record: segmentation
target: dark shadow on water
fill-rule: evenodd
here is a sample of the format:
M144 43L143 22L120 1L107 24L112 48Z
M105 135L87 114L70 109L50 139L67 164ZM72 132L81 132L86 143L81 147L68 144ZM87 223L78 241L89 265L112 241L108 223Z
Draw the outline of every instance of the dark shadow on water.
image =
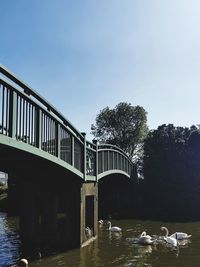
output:
M20 248L22 257L29 259L31 261L38 260L42 258L68 251L74 249L78 248L80 246L79 239L74 234L73 236L73 231L70 230L69 222L66 216L65 218L60 218L58 221L58 229L56 237L48 236L44 236L35 243L31 243L27 241L22 242L22 244ZM41 235L42 237L42 232Z

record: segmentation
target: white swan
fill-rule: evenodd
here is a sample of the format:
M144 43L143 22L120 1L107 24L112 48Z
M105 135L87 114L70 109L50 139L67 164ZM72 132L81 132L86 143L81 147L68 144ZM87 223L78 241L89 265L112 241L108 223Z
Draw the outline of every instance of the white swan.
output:
M138 240L138 243L145 245L148 245L153 243L152 237L148 235L147 236L145 230L140 236Z
M20 265L18 266L22 266L27 267L28 266L28 262L27 259L21 259L19 263Z
M177 239L171 236L167 236L169 235L169 232L167 228L163 226L162 228L161 226L161 230L164 230L166 233L164 239L167 243L173 246L177 246L178 244L178 243Z
M109 220L108 222L109 228L108 229L109 231L114 232L120 232L123 230L119 227L115 226L111 226L111 222Z
M27 259L20 259L22 260L18 260L20 261L16 264L9 266L12 267L18 267L16 266L28 267L28 263Z
M99 220L98 223L100 225L102 225L104 223L103 220Z
M92 237L93 235L92 230L88 227L86 227L85 230L85 234L87 238L88 239Z
M188 233L181 232L176 232L172 234L171 237L173 237L177 239L177 240L181 240L188 239L193 235L188 234L190 235L186 234Z

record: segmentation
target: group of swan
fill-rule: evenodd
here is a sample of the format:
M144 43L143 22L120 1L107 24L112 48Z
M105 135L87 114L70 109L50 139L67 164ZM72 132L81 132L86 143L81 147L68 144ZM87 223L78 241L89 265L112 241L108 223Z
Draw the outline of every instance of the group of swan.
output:
M173 245L171 246L176 246L178 245L178 241L181 240L188 239L193 235L189 235L186 233L180 232L176 232L169 236L169 232L167 228L163 226L161 228L162 232L164 229L165 233L164 240L169 244Z
M189 239L192 235L182 232L176 232L169 236L169 232L167 228L167 227L162 226L161 229L161 230L166 232L165 233L164 239L166 243L172 245L172 246L176 246L178 245L178 241ZM154 243L155 239L153 239L149 234L148 236L144 230L140 236L138 240L138 243L145 245L149 245ZM109 228L107 229L111 232L119 233L123 230L120 227L116 226L112 226L110 221L108 221ZM103 223L103 221L100 222Z
M111 222L109 221L108 221L108 226L109 224L108 230L111 232L119 233L123 230L119 227L115 226L111 226ZM93 235L93 234L92 230L88 227L86 227L85 230L85 235L87 239L90 239ZM99 226L102 226L104 222L102 221L104 220L99 220L98 222Z
M177 246L179 240L189 239L191 236L186 233L180 232L176 232L169 236L169 232L167 228L163 226L162 225L161 230L166 232L165 233L164 239L166 243L171 245L173 246ZM138 243L145 245L153 244L152 243L156 240L151 238L153 237L146 235L146 232L142 232L138 240Z

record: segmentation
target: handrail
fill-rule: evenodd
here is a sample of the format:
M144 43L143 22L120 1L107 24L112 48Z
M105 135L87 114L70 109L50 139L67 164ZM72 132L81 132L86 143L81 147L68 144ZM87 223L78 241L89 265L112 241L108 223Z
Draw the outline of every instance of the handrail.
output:
M7 87L13 89L11 90L17 91L17 92L31 103L33 104L37 104L40 108L44 112L50 117L58 120L59 119L59 122L62 123L63 121L59 118L57 116L55 118L55 113L51 113L47 108L45 111L44 107L46 107L39 104L41 103L35 103L33 99L34 98L31 98L24 92L17 90L9 81L5 81L0 78L0 85L1 83L3 84ZM69 125L63 124L70 133L83 144L83 139L81 138L80 140L81 135L77 135L77 134L74 130L70 128L70 123Z
M26 94L30 96L31 95L41 103L45 106L46 106L47 110L53 112L66 126L70 126L70 127L76 134L80 136L82 140L84 139L83 135L76 129L70 121L66 119L62 113L58 112L56 108L52 105L45 99L37 93L28 85L21 80L17 78L15 74L14 74L1 64L0 65L0 72L23 89Z
M118 151L122 154L132 162L129 156L120 148L115 145L103 143L104 144L98 144L98 150L112 149L116 151Z

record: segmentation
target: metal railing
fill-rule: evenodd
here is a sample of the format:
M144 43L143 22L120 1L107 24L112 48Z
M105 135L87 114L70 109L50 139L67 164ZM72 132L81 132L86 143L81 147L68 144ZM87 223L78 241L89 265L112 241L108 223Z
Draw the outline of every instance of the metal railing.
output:
M98 178L98 174L110 170L117 169L130 174L132 163L125 153L120 149L118 147L106 144L100 145L87 141L84 133L80 133L67 119L42 97L3 66L0 64L0 134L10 137L20 142L22 142L42 150L56 157L69 164L82 173L85 180L87 179L87 176L92 176Z
M98 147L98 174L102 173L103 172L111 170L116 170L114 169L120 170L130 175L131 175L131 171L133 166L133 164L129 157L119 148L117 146L106 144L99 144Z

